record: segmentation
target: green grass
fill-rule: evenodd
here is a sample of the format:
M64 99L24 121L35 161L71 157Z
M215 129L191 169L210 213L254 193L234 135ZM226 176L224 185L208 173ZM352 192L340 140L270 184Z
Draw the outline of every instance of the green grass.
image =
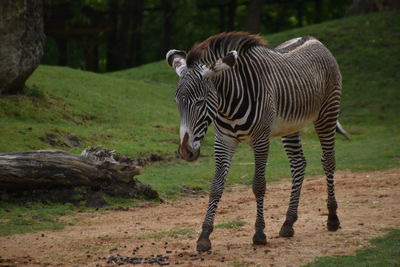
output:
M230 222L229 222L218 224L213 227L216 229L229 229L238 228L243 226L247 224L247 222L241 221L232 221Z
M102 209L107 210L122 210L130 208L139 207L151 203L158 204L162 203L160 199L149 199L145 197L131 198L117 197L113 197L105 195L104 194L104 199L107 203L107 206ZM98 208L92 208L90 209L86 209L89 210L98 210Z
M179 126L179 114L173 99L177 76L164 60L132 69L106 74L98 74L61 67L40 66L27 81L27 95L0 96L0 152L37 149L58 148L79 154L86 146L103 146L134 157L143 157L147 152L174 158L177 145ZM399 168L400 144L400 61L397 55L400 44L400 11L351 17L270 35L266 37L272 47L288 39L305 35L312 35L324 42L338 60L343 76L343 91L340 120L352 137L350 143L339 136L337 143L337 168L357 171ZM176 198L184 194L180 191L183 186L208 190L214 167L213 150L213 129L209 130L202 146L202 156L197 162L189 163L179 160L157 163L146 166L138 178L152 185L160 194L162 198ZM251 184L254 166L252 153L247 146L241 145L235 154L227 183ZM291 176L288 163L280 141L277 137L271 141L267 178L268 182ZM303 145L308 162L306 175L322 174L319 143L311 126L302 131ZM35 206L22 213L17 206L10 206L8 214L19 214L28 221L29 210L38 210ZM3 234L14 233L10 226L11 220L1 218L0 227ZM39 219L33 222L20 221L24 232L34 230L35 224L44 225ZM69 146L68 137L72 135L79 138L82 142L78 147ZM50 145L46 140L50 135L58 145ZM59 204L40 207L44 210L50 210ZM135 206L135 202L114 201ZM1 205L12 205L4 200ZM42 228L53 228L49 225Z
M400 146L396 145L400 140L400 89L400 60L395 56L400 46L400 26L397 22L400 18L400 12L387 12L346 18L266 36L271 48L284 41L299 36L312 35L321 40L332 52L339 62L343 77L343 90L340 120L352 137L350 143L339 136L337 143L337 168L355 171L388 169L400 167L400 163L396 160L400 155ZM145 168L139 178L153 185L167 197L177 196L179 187L185 185L207 189L210 179L213 175L213 135L211 130L202 146L202 154L207 156L194 163L179 162L175 163L162 163ZM123 77L127 79L143 79L157 83L173 83L176 79L176 74L163 60L145 66L109 74L116 77ZM246 146L241 145L235 155L231 169L227 179L228 183L251 183L253 169L251 152ZM308 162L306 175L323 174L320 162L320 145L311 126L302 131L303 146ZM267 180L271 181L290 176L287 160L279 139L273 139L270 150L269 162L267 170ZM165 77L169 71L170 77Z
M323 257L310 264L304 265L306 267L327 267L346 266L365 267L370 266L379 267L400 266L400 230L392 230L387 236L380 238L375 239L370 242L376 246L372 248L363 249L356 252L356 255L352 256L349 255L343 256Z
M243 261L239 262L231 262L230 261L229 266L236 267L243 267L252 266L252 263L246 262L247 261Z
M162 61L149 63L136 68L119 71L108 73L105 74L113 77L134 80L140 80L155 84L166 84L174 86L178 82L178 78L174 71L167 65L166 61Z
M58 230L63 228L64 226L73 224L74 220L70 217L68 221L61 219L61 216L69 215L73 214L73 209L72 205L68 204L48 203L50 204L30 203L23 205L9 203L2 201L0 204L0 236L25 233L28 232L34 232L51 229L52 230Z
M141 81L131 81L115 78L109 76L60 67L40 66L28 80L27 87L32 88L36 96L29 94L25 96L0 96L0 148L1 152L20 150L52 148L52 146L41 140L49 133L54 134L62 139L66 132L82 140L82 145L76 149L61 145L57 147L74 152L79 152L85 147L89 145L95 146L100 145L114 149L121 153L128 153L135 156L148 152L167 154L173 154L176 145L171 142L176 139L176 132L178 128L178 119L173 100L173 88L166 86L158 86Z

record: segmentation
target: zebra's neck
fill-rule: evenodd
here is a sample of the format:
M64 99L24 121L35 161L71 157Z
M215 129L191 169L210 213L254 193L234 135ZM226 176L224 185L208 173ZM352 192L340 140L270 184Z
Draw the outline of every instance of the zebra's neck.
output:
M249 62L252 57L242 56L236 67L225 72L213 80L216 89L218 93L218 114L215 119L216 126L225 134L239 139L248 137L250 132L254 133L253 129L260 120L265 110L264 106L266 102L265 100L268 96L263 83L259 70L253 69L249 69Z

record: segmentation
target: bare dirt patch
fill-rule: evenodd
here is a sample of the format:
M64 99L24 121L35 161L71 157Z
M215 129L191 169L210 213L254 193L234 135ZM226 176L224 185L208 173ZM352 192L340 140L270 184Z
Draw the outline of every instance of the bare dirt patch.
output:
M251 242L255 217L255 201L250 188L243 186L234 186L227 189L221 201L216 218L216 224L232 222L245 222L236 227L216 228L212 235L213 253L197 254L195 244L207 204L207 197L203 195L185 198L178 201L168 201L159 205L154 204L139 208L132 208L126 211L112 211L80 214L81 220L78 225L66 227L61 231L47 231L9 236L0 238L0 266L115 266L118 262L132 260L136 257L141 258L142 266L156 266L166 263L172 266L298 266L312 261L319 256L354 253L358 249L370 246L368 240L385 234L385 228L400 228L400 169L383 171L353 173L349 171L338 171L336 177L336 189L339 208L338 212L342 228L333 233L326 230L326 193L325 178L321 176L308 178L304 183L299 211L299 219L295 225L295 236L291 238L278 238L278 232L284 220L289 196L290 180L267 185L266 201L266 232L269 243L265 246L253 246ZM154 263L142 264L151 259Z
M63 132L59 130L55 130L52 132L48 133L43 137L39 137L39 140L48 144L52 146L75 148L80 146L83 145L83 141L78 137L65 132Z

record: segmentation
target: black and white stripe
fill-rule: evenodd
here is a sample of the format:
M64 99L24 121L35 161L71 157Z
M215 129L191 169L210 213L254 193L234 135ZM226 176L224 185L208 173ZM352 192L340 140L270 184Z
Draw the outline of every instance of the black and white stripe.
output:
M265 167L267 160L270 137L282 136L284 147L289 159L293 182L286 219L280 231L280 236L290 236L294 234L293 225L297 218L297 211L306 164L301 145L299 131L308 123L312 122L319 137L323 152L321 161L327 177L328 193L328 229L333 231L339 229L339 221L336 213L337 205L334 192L334 176L335 164L334 149L336 128L345 132L338 122L339 106L341 91L341 75L336 61L329 51L316 39L308 36L287 41L274 49L268 48L260 37L242 33L224 33L210 38L196 46L186 55L179 51L173 50L167 54L167 59L171 66L175 66L180 79L176 93L176 97L181 117L181 140L180 153L188 160L194 159L186 155L186 151L196 151L209 124L213 121L216 132L215 151L216 169L211 188L209 204L203 225L203 230L198 241L198 250L209 250L211 246L208 235L212 232L215 213L224 187L224 183L236 145L240 142L248 143L254 149L255 165L255 172L253 180L253 189L257 204L256 232L253 238L254 244L265 244L263 205L265 190Z

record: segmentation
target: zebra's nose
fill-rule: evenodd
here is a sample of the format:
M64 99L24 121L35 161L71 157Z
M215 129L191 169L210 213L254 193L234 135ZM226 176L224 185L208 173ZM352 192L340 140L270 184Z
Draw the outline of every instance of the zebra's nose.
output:
M200 150L195 150L190 147L186 147L180 146L179 150L179 154L180 154L182 158L189 162L191 162L197 160L200 154Z
M194 158L194 153L192 151L188 150L187 153L187 158L190 160Z
M199 158L200 153L200 149L195 149L191 146L188 144L189 137L187 133L185 133L184 137L181 143L180 144L178 151L181 157L187 161L192 162L190 161L194 161Z

